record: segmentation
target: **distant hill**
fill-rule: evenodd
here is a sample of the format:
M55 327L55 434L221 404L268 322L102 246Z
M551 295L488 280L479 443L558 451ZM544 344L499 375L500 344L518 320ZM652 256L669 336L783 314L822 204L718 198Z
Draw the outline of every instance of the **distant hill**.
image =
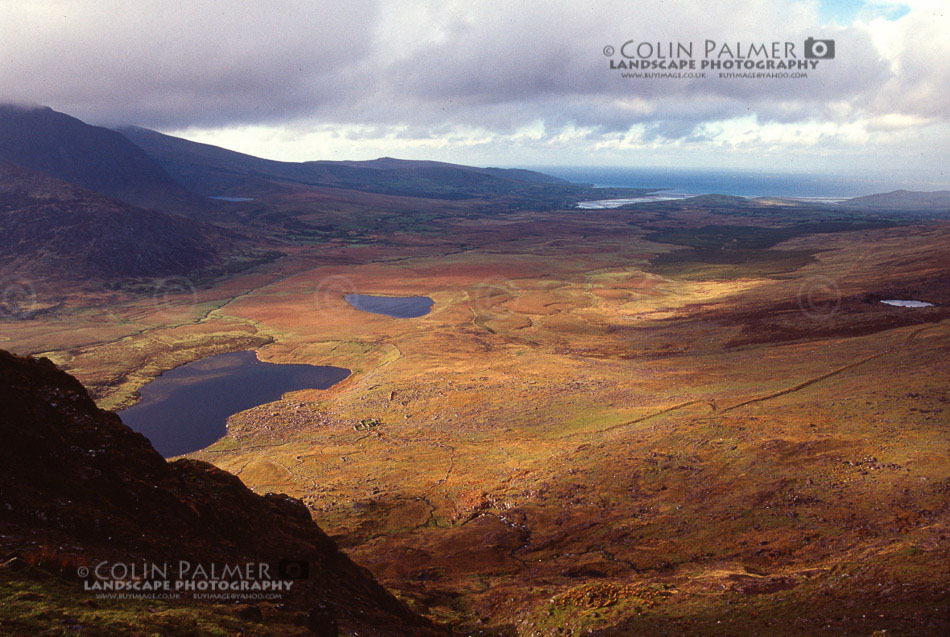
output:
M106 128L88 125L80 120L46 107L27 107L0 103L0 158L136 206L178 212L189 212L208 203L189 193L141 149L122 135Z
M883 211L930 211L939 212L950 211L950 191L937 191L925 192L917 191L897 190L891 192L859 197L847 200L839 204L844 207Z
M676 199L661 201L641 202L626 204L619 208L624 209L639 209L648 208L652 210L667 210L708 209L737 209L752 208L758 206L757 202L744 197L719 194L707 194L680 199Z
M221 265L242 245L237 237L219 228L183 217L135 207L40 173L0 160L0 274L16 274L42 279L112 279L124 277L149 277L192 274L197 270Z
M414 613L376 582L368 571L352 562L314 522L304 503L281 494L255 495L235 476L204 462L189 460L166 462L143 436L129 429L116 414L98 409L82 384L44 359L22 358L0 350L0 468L0 552L5 605L18 598L14 591L30 591L42 585L44 594L30 593L29 603L48 615L73 617L68 632L99 634L140 633L143 626L158 634L302 634L335 635L337 626L345 634L433 634L431 623ZM224 569L254 564L245 582L292 580L292 587L263 613L257 605L187 600L187 592L178 600L117 601L98 600L78 581L96 582L95 574L105 573L112 564L169 564L166 574L154 577L142 569L134 573L144 581L178 577L179 559L190 563L195 574L199 563L208 573L194 581L214 579L241 584L241 576L224 574ZM3 613L4 634L34 634L28 614ZM173 612L192 620L177 630ZM106 569L92 571L105 561Z
M519 169L479 168L432 161L416 161L385 158L368 161L331 161L283 162L264 159L210 145L198 143L137 127L119 128L122 134L139 146L173 177L193 192L208 196L228 195L235 196L253 195L256 190L266 189L269 182L289 182L314 186L326 186L384 194L434 198L459 199L508 194L532 187L553 186L574 190L575 186L561 179L533 171Z

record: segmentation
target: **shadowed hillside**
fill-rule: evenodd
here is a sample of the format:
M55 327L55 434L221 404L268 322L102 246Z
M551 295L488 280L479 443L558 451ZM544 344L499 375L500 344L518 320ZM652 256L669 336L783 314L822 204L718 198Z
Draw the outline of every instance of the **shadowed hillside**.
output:
M196 211L207 204L190 194L143 151L123 136L106 128L88 125L80 120L46 107L27 107L0 103L0 158L137 206L176 212Z
M183 275L210 268L220 268L246 246L238 236L213 226L178 216L135 207L7 162L0 161L0 272L42 279L105 279Z

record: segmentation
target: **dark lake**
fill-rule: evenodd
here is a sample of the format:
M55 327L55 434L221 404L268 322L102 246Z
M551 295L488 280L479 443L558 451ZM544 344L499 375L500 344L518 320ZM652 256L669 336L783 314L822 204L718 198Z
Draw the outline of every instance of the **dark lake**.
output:
M255 406L277 400L286 392L304 389L326 389L347 377L351 373L344 368L295 364L273 364L260 361L252 350L214 355L166 372L140 389L141 402L118 413L124 423L147 436L158 452L168 457L203 449L226 434L226 421L229 416Z
M432 299L424 296L400 297L377 296L354 294L349 294L343 298L357 309L368 312L380 314L396 318L415 318L429 313L434 303Z

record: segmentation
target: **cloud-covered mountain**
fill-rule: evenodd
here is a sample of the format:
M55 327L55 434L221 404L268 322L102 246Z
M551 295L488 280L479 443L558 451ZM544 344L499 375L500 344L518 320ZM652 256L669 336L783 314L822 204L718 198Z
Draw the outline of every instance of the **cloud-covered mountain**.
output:
M201 206L201 202L170 177L167 172L138 147L120 134L105 128L88 125L80 120L47 107L29 107L0 103L0 159L40 172L136 206L175 211L192 211Z

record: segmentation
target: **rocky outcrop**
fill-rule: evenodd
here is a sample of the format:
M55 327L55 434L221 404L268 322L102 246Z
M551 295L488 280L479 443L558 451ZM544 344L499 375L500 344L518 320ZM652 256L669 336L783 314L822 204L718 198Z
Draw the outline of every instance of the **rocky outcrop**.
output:
M115 414L98 409L81 384L46 359L22 358L0 350L0 510L0 547L5 555L22 554L49 546L89 563L105 560L239 564L250 562L273 564L276 573L282 561L294 565L295 586L281 601L281 607L302 617L301 623L324 631L334 624L367 633L427 633L433 629L426 620L412 612L375 581L368 571L353 563L314 522L302 502L281 494L256 495L236 477L207 463L187 459L168 463L153 449L147 439L124 425Z

